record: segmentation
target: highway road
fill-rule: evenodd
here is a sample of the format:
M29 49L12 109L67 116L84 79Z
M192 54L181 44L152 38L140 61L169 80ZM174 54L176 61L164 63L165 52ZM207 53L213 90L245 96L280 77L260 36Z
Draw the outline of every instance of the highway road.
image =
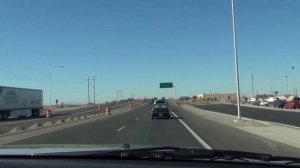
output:
M296 156L300 157L300 150L294 148L290 146L266 139L231 127L216 123L197 117L193 114L183 110L180 106L170 106L172 110L172 115L171 119L151 119L151 114L150 110L152 105L150 103L136 108L131 111L105 118L95 121L77 126L56 131L7 144L7 145L26 144L102 144L122 144L126 143L139 145L143 144L150 145L160 145L194 147L205 148L249 151L254 152L260 152L269 153L277 155Z
M0 134L2 134L6 133L12 129L16 127L21 127L26 128L38 123L42 124L46 122L52 122L54 123L59 120L64 120L71 117L79 117L83 115L91 114L95 114L99 113L98 106L93 105L91 106L81 108L68 110L64 111L56 112L53 113L53 117L49 118L45 118L45 115L42 115L38 118L18 118L1 121L0 122ZM105 108L106 107L102 106L101 111L101 113L105 113ZM111 104L111 109L115 109L116 108L116 104ZM127 104L120 104L120 108L127 106Z
M241 113L242 117L246 117L248 118L266 121L279 123L294 126L300 127L300 113L298 112L292 112L281 110L264 109L251 107L241 106ZM228 114L236 116L237 114L237 107L236 105L224 104L212 104L210 105L198 105L197 107L202 109L221 113Z

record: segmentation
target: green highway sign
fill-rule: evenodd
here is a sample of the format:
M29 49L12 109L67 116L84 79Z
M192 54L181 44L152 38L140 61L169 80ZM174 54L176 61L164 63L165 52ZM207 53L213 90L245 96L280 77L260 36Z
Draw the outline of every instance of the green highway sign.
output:
M165 83L160 83L160 88L173 88L173 83L172 82L169 82Z
M274 95L278 95L278 91L273 92L276 94Z

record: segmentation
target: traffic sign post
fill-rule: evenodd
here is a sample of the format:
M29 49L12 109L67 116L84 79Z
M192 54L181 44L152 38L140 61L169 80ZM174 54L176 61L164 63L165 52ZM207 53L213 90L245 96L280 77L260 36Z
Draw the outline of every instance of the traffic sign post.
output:
M171 82L166 82L164 83L160 83L160 88L174 88L174 99L176 99L176 89L175 85Z
M160 88L173 88L174 87L172 82L169 82L165 83L160 83Z
M275 91L274 93L276 98L277 98L278 92L279 91Z

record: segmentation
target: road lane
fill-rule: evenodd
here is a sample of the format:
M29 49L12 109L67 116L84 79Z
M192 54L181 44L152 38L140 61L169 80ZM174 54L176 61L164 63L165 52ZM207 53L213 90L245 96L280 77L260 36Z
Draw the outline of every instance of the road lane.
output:
M10 144L122 144L126 143L135 144L162 145L183 146L203 147L197 141L182 125L174 116L170 119L151 119L150 113L151 105L147 105L133 110L129 112L106 118L90 123L50 133L15 142ZM139 118L139 121L134 119Z
M46 122L50 122L54 123L59 120L64 120L71 117L79 117L83 115L94 114L95 114L99 113L98 108L98 106L90 106L90 107L79 109L73 110L66 112L58 113L52 117L50 118L39 118L31 119L33 118L28 118L17 120L12 120L4 121L0 122L0 134L2 134L6 133L10 130L16 127L20 127L27 128L34 124L38 123L42 124ZM103 107L102 106L101 113L105 113L105 108ZM124 104L119 107L122 108L126 106L128 106ZM111 108L112 110L116 108L116 106L111 106Z
M298 112L290 112L282 110L262 109L249 107L241 106L241 113L242 117L245 117L253 119L266 121L279 123L294 126L300 127L300 113ZM216 104L212 105L200 105L196 107L206 110L222 113L236 116L237 114L237 110L236 105L224 104Z
M131 111L114 116L109 117L93 122L57 131L26 139L8 144L6 145L21 144L103 144L122 144L127 143L132 144L159 145L197 147L206 148L197 141L197 140L178 119L180 119L187 125L206 143L213 149L236 150L269 153L277 155L294 156L300 156L300 150L284 144L273 141L224 125L212 122L198 117L193 114L183 110L178 106L171 106L172 109L178 117L172 115L171 119L151 119L150 104L146 104Z
M266 153L269 153L277 155L296 156L300 157L300 150L290 146L281 143L266 139L262 137L248 133L238 129L230 127L229 126L210 121L199 117L194 114L188 112L184 109L179 106L175 105L171 105L171 109L187 123L190 128L198 135L208 144L214 149L229 150L227 149L235 150Z

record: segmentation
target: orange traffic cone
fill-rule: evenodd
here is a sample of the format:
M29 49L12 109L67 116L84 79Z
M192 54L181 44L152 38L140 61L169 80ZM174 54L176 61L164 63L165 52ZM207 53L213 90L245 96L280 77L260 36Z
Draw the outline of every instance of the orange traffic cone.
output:
M109 106L106 106L106 113L107 115L111 115L111 110Z
M51 109L48 109L46 113L46 118L48 118L52 117L52 113Z

